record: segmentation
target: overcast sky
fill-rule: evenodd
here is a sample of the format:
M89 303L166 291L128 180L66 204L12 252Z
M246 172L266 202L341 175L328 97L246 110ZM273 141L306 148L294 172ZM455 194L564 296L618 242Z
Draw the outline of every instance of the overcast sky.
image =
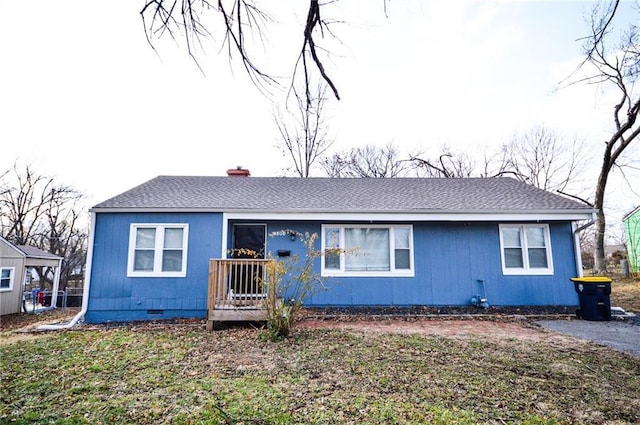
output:
M199 60L202 72L187 55L183 45L160 41L155 52L147 43L140 17L141 1L114 0L107 3L82 0L48 1L0 1L0 168L7 169L18 159L32 164L39 173L50 175L84 192L92 205L161 174L225 175L226 169L240 165L249 169L253 176L279 176L288 163L274 147L279 137L272 120L273 99L260 94L237 63L230 65L225 53L219 54L220 40L211 40ZM334 58L325 64L343 99L330 105L330 128L336 139L335 151L368 144L382 145L392 142L403 149L428 151L443 145L462 150L477 146L499 146L536 125L544 125L570 140L584 140L596 155L595 169L599 166L598 152L611 129L611 103L598 87L580 85L556 89L582 59L580 38L589 32L584 18L594 2L564 1L390 1L385 14L383 1L341 0L333 14L345 22L335 27L343 45L333 46ZM301 41L301 29L291 23L303 21L306 1L281 2L264 48L266 68L284 76L292 70ZM627 191L616 209L628 211L640 202L637 194ZM623 3L622 17L637 17L631 1ZM609 192L626 191L618 181Z

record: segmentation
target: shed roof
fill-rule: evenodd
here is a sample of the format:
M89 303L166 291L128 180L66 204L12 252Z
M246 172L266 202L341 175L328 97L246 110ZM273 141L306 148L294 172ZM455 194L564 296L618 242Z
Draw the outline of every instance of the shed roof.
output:
M63 258L35 247L27 245L16 245L4 238L0 236L0 243L3 247L7 247L9 249L0 250L0 257L5 258L21 258L27 266L58 266Z
M628 213L623 216L622 221L624 222L628 220L639 212L640 212L640 206L639 206L635 208Z
M508 177L490 178L389 178L385 179L363 178L302 178L280 177L159 176L94 206L93 211L111 210L134 211L187 211L318 213L328 212L345 213L517 213L545 212L558 213L566 212L591 214L592 208L576 201L529 185Z
M52 259L57 260L63 258L56 255L45 251L35 247L27 245L16 245L17 248L24 253L26 257L32 258L47 259Z

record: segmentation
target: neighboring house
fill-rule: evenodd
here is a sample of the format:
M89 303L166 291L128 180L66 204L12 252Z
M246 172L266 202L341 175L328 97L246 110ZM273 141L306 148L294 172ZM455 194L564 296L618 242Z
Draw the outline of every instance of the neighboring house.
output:
M30 275L32 267L50 267L54 269L53 295L52 305L55 305L57 291L59 284L61 265L63 258L31 246L23 245L15 245L0 236L0 315L12 314L20 312L22 303L22 295L25 288L25 280L30 279Z
M86 322L124 321L182 317L205 318L209 309L209 320L230 320L238 317L231 311L250 307L252 299L260 298L261 289L250 282L244 287L236 281L243 275L254 275L264 270L260 264L251 269L238 269L237 249L250 248L266 258L306 253L302 243L286 231L318 233L317 248L322 253L334 247L344 251L339 255L326 255L316 260L316 271L327 278L326 289L305 300L305 306L468 306L477 294L493 306L554 305L578 305L578 298L570 278L581 274L580 255L576 232L578 222L593 219L593 209L575 201L508 178L448 179L408 178L291 178L233 177L230 172L227 177L183 176L160 176L93 207L87 271L89 290Z
M639 206L623 217L624 231L625 229L626 246L628 257L630 271L636 273L640 273L640 206Z

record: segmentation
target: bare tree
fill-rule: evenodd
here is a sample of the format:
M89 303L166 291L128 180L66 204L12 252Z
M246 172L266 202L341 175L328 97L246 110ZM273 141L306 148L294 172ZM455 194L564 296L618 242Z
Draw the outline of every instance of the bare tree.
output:
M43 219L46 213L45 206L56 192L53 179L38 175L27 165L23 171L19 170L17 162L13 168L13 176L8 172L4 174L4 178L0 195L0 209L2 213L0 221L3 236L14 243L20 245L33 243L36 235L43 231ZM8 181L11 176L15 178L13 183Z
M595 189L594 206L597 211L596 226L596 240L594 254L594 270L597 274L606 272L606 258L604 249L606 225L604 209L607 182L612 171L620 166L625 152L640 134L640 125L637 120L640 113L640 95L635 85L640 75L640 40L639 27L630 24L615 42L611 42L613 25L612 21L618 2L614 1L610 8L603 11L597 8L591 14L591 32L584 45L585 57L582 69L590 73L588 76L577 81L600 85L606 88L610 88L617 92L617 99L613 108L613 120L614 128L610 137L604 143L604 150L600 170Z
M564 192L569 184L576 181L585 168L586 162L584 144L574 139L570 144L565 142L553 131L542 126L538 126L522 134L517 135L508 143L502 146L503 171L510 171L517 179L548 191Z
M328 177L337 178L346 177L348 173L347 172L349 165L349 158L346 152L344 153L336 153L330 156L321 158L320 160L320 164L323 169L325 173Z
M185 41L189 55L195 59L196 51L202 48L204 39L211 38L216 28L223 32L223 45L230 59L237 53L244 68L254 83L264 88L278 84L277 80L257 63L251 50L253 43L264 44L267 38L266 32L268 25L274 22L268 11L283 5L257 6L254 0L219 0L213 3L206 0L145 0L144 5L140 12L146 37L152 48L155 40L165 36L175 40L179 37ZM330 25L336 21L325 18L322 13L332 1L307 0L308 4L303 29L300 49L296 53L297 59L292 75L300 72L305 83L305 93L308 98L313 94L308 90L311 86L312 74L316 73L327 83L336 99L340 98L337 88L325 68L323 56L326 57L327 50L317 44L319 40L325 37L335 38ZM208 16L219 20L217 24L207 21Z
M195 59L197 50L203 48L204 39L211 39L216 32L222 32L222 48L226 50L230 60L237 53L244 68L250 77L257 85L266 87L278 84L277 80L255 60L251 50L254 44L263 45L268 38L267 31L269 25L274 24L274 20L269 12L278 7L283 7L281 2L264 3L264 6L256 6L257 0L219 0L212 2L208 0L144 0L140 13L145 34L150 45L155 49L155 41L163 37L167 37L173 40L184 40L189 55ZM337 86L325 68L328 49L318 44L319 40L338 39L331 27L339 21L325 17L326 9L337 1L307 0L306 12L303 17L300 48L294 52L297 58L293 71L293 75L300 72L307 88L311 87L312 74L316 73L328 84L336 99L340 99ZM618 11L620 0L611 0L594 37L595 44L599 43L604 37ZM381 4L385 17L387 13L387 0L382 0ZM307 96L311 96L311 91L306 91Z
M293 91L295 105L284 112L280 111L274 115L274 120L278 128L281 138L279 146L282 152L291 158L293 164L292 169L300 177L306 178L310 176L311 168L319 157L325 153L333 144L334 140L328 133L325 117L326 89L322 84L312 97L300 96L297 92Z
M482 157L483 161L479 166L477 177L488 178L508 175L516 178L520 178L516 173L508 168L507 153L504 149L490 151L484 150Z
M71 187L57 184L53 178L38 174L27 164L22 170L16 162L12 171L4 173L0 179L0 229L3 237L17 245L31 245L64 258L61 271L61 287L64 288L71 275L83 270L86 257L87 232L80 227L82 209L77 205L83 196ZM37 270L41 280L49 277L46 269Z
M579 243L581 255L582 264L583 268L589 269L593 269L594 265L595 236L595 230L593 226L584 228L581 232L578 233Z
M326 157L321 160L321 164L326 174L331 177L386 178L400 177L406 174L410 167L410 163L406 160L400 158L400 152L394 144L390 143L384 146L368 145Z
M486 178L502 176L510 176L545 190L561 192L581 174L585 160L581 144L574 140L570 145L564 144L556 133L543 127L537 127L524 134L515 136L512 141L503 145L497 150L483 151L482 162L479 155L473 155L468 152L456 152L446 146L441 147L441 153L430 157L421 153L411 155L410 160L415 164L419 176L435 178L465 178L472 177Z
M416 168L420 176L434 178L461 178L479 176L476 170L477 166L477 161L467 153L461 153L455 152L447 146L443 146L440 153L432 157L426 156L422 153L411 155L410 159Z

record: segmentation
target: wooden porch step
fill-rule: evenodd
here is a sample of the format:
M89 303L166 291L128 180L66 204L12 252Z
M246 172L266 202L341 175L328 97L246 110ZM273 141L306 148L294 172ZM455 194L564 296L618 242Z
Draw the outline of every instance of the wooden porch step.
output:
M214 328L214 322L219 321L265 321L267 318L267 313L266 309L246 308L239 307L229 308L219 308L217 307L208 311L208 315L206 329L211 332Z

